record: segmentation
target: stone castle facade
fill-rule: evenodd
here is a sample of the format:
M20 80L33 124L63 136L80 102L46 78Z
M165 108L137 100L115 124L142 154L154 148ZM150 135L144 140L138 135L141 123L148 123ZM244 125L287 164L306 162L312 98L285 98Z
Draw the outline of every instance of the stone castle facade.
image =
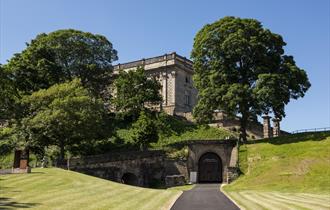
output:
M161 94L163 99L162 108L165 112L171 115L185 115L192 112L193 108L197 102L197 89L193 86L193 82L192 77L194 72L193 69L193 65L192 61L173 52L173 53L141 60L135 61L114 66L115 72L119 70L129 71L135 69L140 66L144 67L145 70L148 76L152 77L159 81L162 87Z
M190 60L173 52L174 53L167 54L160 56L134 61L122 64L115 65L114 68L115 73L121 70L128 71L135 70L139 67L143 67L149 77L152 77L159 81L162 87L161 89L161 93L163 100L161 107L167 114L181 116L190 121L193 121L192 114L193 109L197 102L198 92L193 83L193 76L194 72L193 67L193 62ZM264 118L263 125L256 121L249 122L247 130L249 137L253 139L266 138L279 135L280 133L279 121L274 121L274 129L270 126L270 122ZM214 120L210 125L210 126L227 128L228 130L239 131L240 121L239 117L228 118L224 112L214 112Z

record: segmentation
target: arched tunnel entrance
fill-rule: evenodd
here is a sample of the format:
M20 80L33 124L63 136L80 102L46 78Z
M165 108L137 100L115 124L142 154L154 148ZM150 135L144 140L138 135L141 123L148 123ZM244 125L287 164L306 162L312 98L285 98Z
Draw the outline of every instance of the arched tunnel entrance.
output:
M207 152L200 157L198 164L198 182L203 183L218 183L222 182L222 163L220 157L216 154L212 152Z
M137 186L138 184L138 179L136 175L132 173L124 173L121 179L121 182L125 184Z

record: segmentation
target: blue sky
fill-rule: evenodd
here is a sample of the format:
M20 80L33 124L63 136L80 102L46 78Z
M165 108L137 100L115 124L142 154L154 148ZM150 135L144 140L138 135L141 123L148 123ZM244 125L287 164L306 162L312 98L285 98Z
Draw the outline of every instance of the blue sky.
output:
M326 0L271 0L267 1L255 0L233 0L229 1L217 0L168 0L164 1L158 0L143 0L137 1L120 0L116 1L108 0L58 0L54 1L36 0L0 0L0 63L6 63L13 55L25 48L25 43L31 41L38 33L49 32L60 29L72 28L104 35L114 44L114 48L118 50L119 62L123 63L128 61L160 55L175 51L183 56L190 57L194 37L197 31L207 23L211 23L225 16L238 16L244 18L255 18L262 22L264 26L274 32L282 35L287 44L286 53L294 56L298 66L306 70L309 76L312 86L304 98L291 102L286 108L287 115L282 122L282 128L289 131L305 128L326 127L330 126L330 15L330 1Z

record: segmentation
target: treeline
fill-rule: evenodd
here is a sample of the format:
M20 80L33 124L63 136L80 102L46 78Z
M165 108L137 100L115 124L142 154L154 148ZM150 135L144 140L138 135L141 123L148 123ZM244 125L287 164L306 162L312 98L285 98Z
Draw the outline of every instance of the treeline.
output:
M7 125L1 129L0 138L0 152L4 154L12 152L13 148L29 149L41 159L47 153L62 159L69 155L85 155L105 152L117 148L147 149L150 142L156 142L158 138L158 131L163 130L161 120L163 115L151 110L152 107L159 107L162 99L159 93L160 85L156 80L147 78L143 68L139 68L135 71L126 72L122 71L115 75L113 73L113 62L117 60L117 52L113 47L112 43L103 36L70 29L57 31L47 34L41 34L31 41L21 53L16 54L4 65L0 66L0 119L5 120ZM133 142L125 142L115 135L115 130L124 124L130 124L133 130Z
M161 98L159 91L160 85L154 79L148 79L141 68L136 71L113 73L112 63L117 60L117 52L104 36L73 30L61 30L46 34L41 34L31 41L22 52L14 55L7 64L0 67L0 119L6 119L10 124L0 135L17 147L27 147L39 154L43 154L46 148L53 146L59 149L59 155L62 159L66 152L74 154L85 154L120 145L120 140L114 135L114 131L120 124L131 123L133 130L131 145L145 150L150 143L158 140L159 132L166 133L166 123L162 123L158 114L149 108L161 106ZM250 119L257 119L258 116L271 115L279 121L286 116L285 107L291 100L304 97L311 85L305 70L298 67L293 57L284 53L285 43L281 35L274 33L263 27L261 22L253 19L245 19L234 17L225 17L213 23L205 25L195 36L191 57L194 63L194 84L198 91L198 102L193 111L194 118L200 123L209 123L214 116L214 111L223 111L229 116L240 116L240 140L247 142L247 125Z

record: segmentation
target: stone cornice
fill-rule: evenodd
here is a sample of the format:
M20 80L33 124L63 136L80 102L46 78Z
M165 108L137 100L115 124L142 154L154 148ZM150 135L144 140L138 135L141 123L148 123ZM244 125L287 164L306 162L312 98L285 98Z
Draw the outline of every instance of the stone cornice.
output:
M134 61L122 64L118 64L114 66L114 70L115 72L121 69L127 71L137 68L139 66L144 66L144 67L146 71L155 69L160 68L164 68L164 67L176 65L182 67L186 71L193 73L193 65L192 61L182 56L178 55L174 52L173 53L155 57Z

